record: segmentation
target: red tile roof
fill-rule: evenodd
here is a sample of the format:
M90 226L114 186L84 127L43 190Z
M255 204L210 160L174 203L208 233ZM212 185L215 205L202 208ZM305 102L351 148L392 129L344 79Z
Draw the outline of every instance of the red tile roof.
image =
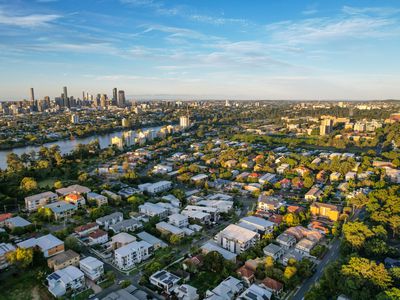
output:
M12 216L12 214L10 213L3 213L5 214L0 214L0 222L2 222L6 220L7 219L11 218Z
M95 239L108 234L107 233L107 232L104 231L100 229L97 229L97 230L89 234L89 238L91 238Z
M254 271L253 271L245 266L244 266L240 267L240 268L236 270L236 273L240 276L245 278L252 279L254 276Z
M97 226L98 226L98 224L94 222L92 223L91 223L79 226L75 228L75 232L82 232L88 230Z
M268 288L276 292L278 292L283 289L283 284L278 281L275 280L269 277L266 277L262 282L263 285Z

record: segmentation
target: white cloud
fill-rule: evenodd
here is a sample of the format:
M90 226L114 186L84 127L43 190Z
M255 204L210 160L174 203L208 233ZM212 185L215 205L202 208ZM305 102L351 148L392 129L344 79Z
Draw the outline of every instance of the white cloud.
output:
M398 29L393 26L398 25L396 20L388 18L377 18L362 16L353 16L355 17L339 18L314 18L297 21L285 21L271 24L266 26L267 32L275 39L281 41L286 41L292 44L310 42L318 42L328 40L348 38L385 37L397 34Z
M2 8L0 8L0 24L11 26L26 27L32 27L45 26L58 19L62 16L55 14L40 14L18 15L12 15L8 13Z
M400 9L399 8L385 7L361 7L363 8L358 7L344 6L342 9L343 12L350 15L367 15L369 14L383 16L387 16L394 15L400 13Z

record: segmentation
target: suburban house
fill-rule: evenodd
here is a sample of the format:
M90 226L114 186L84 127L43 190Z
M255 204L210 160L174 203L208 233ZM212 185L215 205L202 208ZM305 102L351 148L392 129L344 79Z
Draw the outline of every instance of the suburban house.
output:
M135 242L135 241L119 248L114 251L114 259L115 263L120 269L125 270L132 268L136 264L141 262L147 259L152 255L153 249L152 245L144 241Z
M305 195L304 198L309 201L314 201L318 200L322 197L323 193L322 189L321 191L317 186L313 186Z
M197 292L197 289L192 286L186 284L182 284L177 288L175 290L176 298L177 296L178 300L198 300L199 298L199 296Z
M231 224L217 234L214 238L215 241L224 248L234 253L239 254L246 250L255 245L256 242L260 239L260 235L257 233L234 224Z
M268 196L261 194L258 199L257 208L258 210L265 211L277 211L280 207L284 205L280 198L272 196Z
M60 297L64 295L68 292L76 291L85 288L85 282L84 273L75 266L67 266L66 268L58 270L48 276L47 275L48 288L49 292L56 298Z
M243 283L238 279L231 276L230 276L224 280L217 286L212 290L207 290L206 292L205 299L222 299L231 300L235 298L237 296L243 291L244 287Z
M9 228L10 229L12 229L20 227L25 227L31 225L31 223L25 219L19 216L14 216L16 217L9 218L4 221L5 226Z
M62 252L64 252L64 242L60 240L56 237L51 234L50 234L37 238L31 238L17 244L17 247L22 248L38 248L43 254L46 258L53 256Z
M80 270L84 273L86 277L93 281L95 281L99 279L104 273L104 263L94 257L88 256L83 259L79 262L79 266Z
M283 292L283 289L284 285L280 282L276 280L269 277L266 277L262 282L261 284L268 290L272 292L274 294L278 296Z
M223 248L219 245L214 242L215 241L210 240L203 245L201 247L203 255L204 254L206 254L210 252L215 251L219 253L223 256L224 259L229 260L233 262L237 262L236 261L237 254L231 252Z
M246 283L246 286L249 286L254 282L255 278L255 272L249 268L244 265L245 266L243 266L236 270L236 274Z
M64 201L59 201L46 205L45 208L49 208L52 212L56 221L71 217L75 212L78 209L75 205L68 203Z
M49 268L54 270L55 271L65 268L68 266L77 266L79 265L80 255L74 251L72 250L68 250L66 251L58 254L50 258L48 258L47 263Z
M82 207L86 204L86 200L85 199L82 195L78 194L71 194L73 193L66 195L64 199L65 201L74 205L78 207Z
M150 276L149 281L150 279L150 283L157 287L162 289L165 293L169 294L176 288L178 283L178 282L182 279L177 276L165 270L160 270Z
M334 205L325 203L315 202L313 203L312 203L310 207L310 211L313 216L315 216L327 218L332 221L336 221L339 219L339 215L340 213L338 207Z
M90 201L95 201L97 205L98 206L107 205L108 203L108 198L105 196L94 192L91 192L87 193L87 200Z
M45 206L47 204L55 202L59 199L57 194L50 191L48 191L42 193L26 197L25 198L25 206L28 212L32 212L37 210L41 207Z
M89 193L91 190L88 188L87 187L76 184L63 188L57 189L56 192L59 195L63 197L67 196L69 194L74 194L83 195Z
M308 239L309 238L303 238L297 243L295 247L295 251L304 255L310 255L310 252L314 247L317 243L317 241Z
M122 220L121 222L116 223L109 226L109 229L113 231L114 233L118 233L122 231L133 231L137 229L142 227L142 223L140 221L131 218L131 219Z
M165 242L150 234L144 231L141 232L135 235L143 241L145 241L153 246L153 249L156 250L160 248L164 248L168 246Z
M256 284L253 284L239 296L238 299L249 300L268 300L272 298L272 292L267 289L261 286Z
M108 234L107 232L100 229L97 230L92 232L88 235L88 244L90 245L94 245L103 244L107 242L108 242Z
M117 223L122 221L123 219L123 213L119 212L115 212L111 214L104 216L100 218L96 219L96 223L104 227L105 230L108 230L109 226L110 226Z
M99 229L99 225L97 223L93 222L94 223L91 223L79 226L74 229L75 233L80 237L84 237L87 236L91 233Z
M5 221L10 218L12 218L12 214L10 213L3 213L5 214L0 214L0 227L6 226L5 225Z
M271 243L264 247L263 252L266 256L270 256L271 257L275 260L277 260L285 253L284 249L280 246Z
M296 244L296 238L292 235L286 233L282 233L276 238L276 242L278 242L282 248L287 250Z
M180 237L184 237L185 235L185 231L180 228L165 222L160 222L156 224L156 229L162 233L164 234L168 234L175 235Z

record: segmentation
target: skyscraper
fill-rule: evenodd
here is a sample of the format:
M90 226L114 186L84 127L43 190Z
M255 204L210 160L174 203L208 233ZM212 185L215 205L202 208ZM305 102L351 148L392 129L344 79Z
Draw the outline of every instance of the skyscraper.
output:
M63 92L62 96L63 100L63 106L70 107L69 102L67 90L67 88L65 85L63 88Z
M34 88L30 88L30 100L33 101L35 100L34 93Z
M124 107L125 105L125 94L123 90L120 90L118 93L118 106L120 107Z
M107 96L108 95L104 94L102 96L101 94L100 101L100 106L104 108L107 107L107 102L106 104Z
M116 105L117 103L118 97L117 88L113 88L113 95L112 99L113 105Z

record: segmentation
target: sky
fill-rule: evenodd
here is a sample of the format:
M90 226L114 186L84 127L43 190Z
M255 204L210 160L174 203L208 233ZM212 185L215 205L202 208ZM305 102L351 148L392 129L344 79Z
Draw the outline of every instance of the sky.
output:
M36 98L60 96L63 86L68 86L69 95L81 97L83 91L93 94L102 93L111 94L113 87L124 90L128 97L136 99L272 99L315 100L338 99L349 100L400 99L400 1L356 0L351 1L255 0L250 1L230 0L167 1L151 0L0 0L0 100L17 100L29 98L29 88L34 87Z

